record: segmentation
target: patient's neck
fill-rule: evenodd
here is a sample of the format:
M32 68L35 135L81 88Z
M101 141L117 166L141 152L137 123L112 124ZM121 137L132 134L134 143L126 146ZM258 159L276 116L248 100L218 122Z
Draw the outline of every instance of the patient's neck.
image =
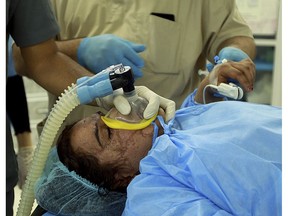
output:
M158 133L157 137L163 135L164 134L164 130L159 120L157 119L159 118L156 118L155 123L158 127Z

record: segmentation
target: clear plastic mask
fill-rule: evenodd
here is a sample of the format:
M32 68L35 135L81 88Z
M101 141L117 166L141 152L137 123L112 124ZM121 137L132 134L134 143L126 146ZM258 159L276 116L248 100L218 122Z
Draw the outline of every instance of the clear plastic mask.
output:
M148 103L149 102L145 99L136 95L137 96L133 96L134 99L130 99L129 102L131 107L131 111L129 115L123 115L116 110L116 108L112 108L106 115L101 117L105 124L109 127L115 129L120 129L135 130L142 129L148 126L154 121L157 116L157 114L155 114L152 118L148 119L144 119L143 114L144 111Z

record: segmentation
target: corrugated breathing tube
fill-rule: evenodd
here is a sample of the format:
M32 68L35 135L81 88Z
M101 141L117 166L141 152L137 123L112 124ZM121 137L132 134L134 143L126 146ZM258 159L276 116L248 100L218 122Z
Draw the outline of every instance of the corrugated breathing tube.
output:
M36 148L31 166L28 172L27 178L25 182L23 190L22 190L20 202L17 211L17 216L29 216L31 212L33 205L35 197L34 191L34 187L37 180L41 175L44 169L47 158L51 147L57 134L59 129L67 116L74 108L80 104L77 94L76 90L77 88L75 84L72 84L62 94L57 101L49 115L39 139L39 142Z

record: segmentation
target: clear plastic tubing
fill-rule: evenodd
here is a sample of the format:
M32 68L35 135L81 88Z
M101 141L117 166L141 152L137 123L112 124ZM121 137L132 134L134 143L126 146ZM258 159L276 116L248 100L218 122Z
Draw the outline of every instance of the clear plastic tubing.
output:
M39 142L36 148L31 166L28 172L27 178L25 182L23 190L22 190L20 202L17 211L17 216L30 216L35 197L34 190L35 184L38 178L42 175L49 152L56 136L60 127L65 119L68 115L74 108L80 104L76 91L77 87L75 84L72 84L68 89L64 91L58 101L57 101L49 115L39 139Z

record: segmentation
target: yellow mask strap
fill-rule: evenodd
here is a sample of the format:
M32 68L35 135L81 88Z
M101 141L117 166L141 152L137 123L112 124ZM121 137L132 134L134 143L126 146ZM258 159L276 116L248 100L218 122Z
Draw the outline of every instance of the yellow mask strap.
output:
M137 130L145 128L151 124L156 118L157 116L157 112L154 116L149 119L144 119L142 120L138 123L130 123L118 120L112 119L109 118L105 116L101 116L101 118L106 125L111 128L116 129L134 130Z

